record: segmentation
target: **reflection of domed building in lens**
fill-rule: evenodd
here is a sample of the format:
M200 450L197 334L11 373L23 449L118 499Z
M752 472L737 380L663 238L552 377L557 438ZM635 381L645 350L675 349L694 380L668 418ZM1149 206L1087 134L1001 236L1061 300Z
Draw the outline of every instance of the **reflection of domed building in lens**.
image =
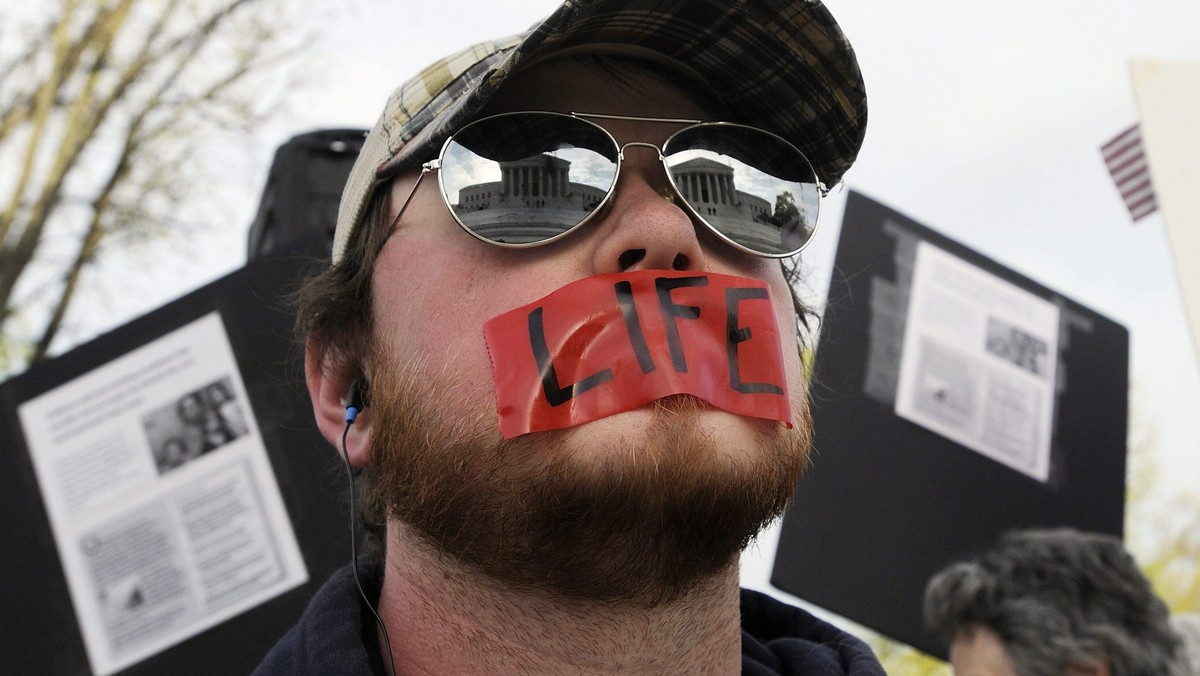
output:
M604 189L569 180L570 161L549 155L538 155L521 160L500 163L501 181L470 185L461 189L454 211L468 228L493 241L520 243L544 240L560 234L581 221L600 204L606 193ZM789 223L772 225L775 205L767 199L736 188L733 168L717 161L697 157L671 167L672 176L682 195L697 212L719 224L723 232L742 243L759 242L764 250L780 250L782 234L802 226L803 206L797 203L800 213L790 215Z
M568 180L570 161L547 155L537 155L522 160L500 163L501 181L469 185L459 191L459 202L454 207L455 213L470 229L491 240L512 243L539 241L558 235L583 220L604 198L607 190Z
M764 234L777 234L774 228L764 229L773 213L774 205L767 200L747 192L737 190L734 183L734 168L713 160L698 158L675 165L671 168L672 176L682 195L697 212L705 218L714 217L721 224L721 228L728 236L738 231L739 235L732 238L740 241L761 240ZM771 249L780 247L779 238L774 236L773 241L762 242Z

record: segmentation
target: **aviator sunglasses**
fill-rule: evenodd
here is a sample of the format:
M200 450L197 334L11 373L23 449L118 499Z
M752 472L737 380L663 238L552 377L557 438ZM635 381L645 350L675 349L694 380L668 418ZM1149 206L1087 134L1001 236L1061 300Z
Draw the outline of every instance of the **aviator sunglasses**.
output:
M441 197L459 225L474 237L499 246L521 248L547 244L568 235L602 211L614 193L625 147L642 146L657 151L677 200L672 198L720 239L742 252L779 259L799 253L809 242L817 224L821 197L829 193L802 152L779 135L737 123L552 112L513 112L484 117L465 126L445 142L437 158L422 165L422 173L400 207L392 226L397 222L427 172L438 170ZM621 145L607 130L586 118L687 124L659 146L638 141Z

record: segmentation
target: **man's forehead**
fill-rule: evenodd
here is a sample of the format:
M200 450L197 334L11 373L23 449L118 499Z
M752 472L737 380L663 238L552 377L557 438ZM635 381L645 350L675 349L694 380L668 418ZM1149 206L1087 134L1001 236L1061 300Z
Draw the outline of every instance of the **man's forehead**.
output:
M952 643L950 650L951 661L957 676L1015 676L1015 671L999 637L994 631L982 626L976 626L970 630L959 634Z

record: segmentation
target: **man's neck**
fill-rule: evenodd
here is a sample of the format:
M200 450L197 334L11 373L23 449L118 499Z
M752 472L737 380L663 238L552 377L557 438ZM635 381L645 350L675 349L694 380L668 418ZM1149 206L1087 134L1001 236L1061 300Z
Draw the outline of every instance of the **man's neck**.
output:
M618 603L567 600L548 594L512 590L459 565L449 557L439 554L401 528L391 528L379 611L387 627L398 674L417 673L581 673L736 673L740 671L740 620L737 566L677 601L653 609Z

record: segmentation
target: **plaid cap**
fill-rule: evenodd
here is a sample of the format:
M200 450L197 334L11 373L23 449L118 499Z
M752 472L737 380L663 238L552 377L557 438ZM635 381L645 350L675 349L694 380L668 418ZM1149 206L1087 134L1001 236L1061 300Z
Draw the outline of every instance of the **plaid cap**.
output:
M528 33L475 45L438 61L395 90L368 136L347 181L341 200L331 259L337 265L373 191L402 171L434 158L447 138L469 122L521 66L563 51L627 52L673 62L698 75L711 90L723 93L721 102L732 114L732 120L776 133L801 148L826 186L836 184L855 159L864 137L867 116L865 88L852 47L827 9L817 0L568 0Z

